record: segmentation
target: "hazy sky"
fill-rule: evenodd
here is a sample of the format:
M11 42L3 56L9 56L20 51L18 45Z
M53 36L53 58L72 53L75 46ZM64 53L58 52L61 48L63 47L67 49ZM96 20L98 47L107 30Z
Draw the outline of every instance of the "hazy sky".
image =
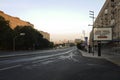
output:
M92 27L87 25L89 24L92 24L92 20L93 19L89 18L89 10L94 10L95 14L95 16L97 16L105 1L106 0L0 0L0 10L1 10L8 14L12 16L18 17L23 20L28 21L33 24L34 24L35 28L39 30L42 30L51 34L51 40L65 40L77 38L81 38L81 35L84 30L86 34L86 35L90 32L91 28Z

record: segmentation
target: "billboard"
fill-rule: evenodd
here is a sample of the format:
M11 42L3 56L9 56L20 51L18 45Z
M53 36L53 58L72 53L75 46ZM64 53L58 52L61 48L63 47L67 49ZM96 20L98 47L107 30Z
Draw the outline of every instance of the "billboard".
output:
M93 34L94 40L99 41L108 40L112 40L112 28L94 28Z

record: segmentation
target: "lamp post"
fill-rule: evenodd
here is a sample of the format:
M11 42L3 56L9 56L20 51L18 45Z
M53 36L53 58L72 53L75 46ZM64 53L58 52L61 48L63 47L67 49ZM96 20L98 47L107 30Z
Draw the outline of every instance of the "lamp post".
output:
M15 47L16 47L15 41L18 36L24 36L26 34L24 33L20 33L20 34L14 37L13 40L13 51L15 51Z
M94 19L95 19L94 15L94 11L89 11L89 15L91 16L88 17L92 18L93 23L92 27L93 25L92 32L92 46L93 56L94 54L94 31L93 33L94 25ZM89 26L91 26L90 24Z

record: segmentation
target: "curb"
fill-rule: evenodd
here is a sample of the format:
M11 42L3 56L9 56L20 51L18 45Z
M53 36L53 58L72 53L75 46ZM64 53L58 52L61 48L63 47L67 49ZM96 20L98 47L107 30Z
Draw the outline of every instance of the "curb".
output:
M91 53L85 52L81 50L77 50L82 54L82 56L91 58L95 58L102 59L104 57L99 57L96 55L94 54L93 56L93 53Z
M82 56L91 58L104 59L111 62L116 65L119 66L120 66L120 59L119 56L117 61L116 57L109 57L101 56L101 57L94 55L94 56L90 53L82 51L83 50L78 50L81 54ZM89 55L88 56L88 54L89 54Z

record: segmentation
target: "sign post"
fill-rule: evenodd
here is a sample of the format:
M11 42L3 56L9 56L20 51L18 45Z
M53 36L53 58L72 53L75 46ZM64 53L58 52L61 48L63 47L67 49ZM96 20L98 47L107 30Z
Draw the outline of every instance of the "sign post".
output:
M97 41L98 43L98 56L101 56L101 42L104 41L108 41L112 40L112 28L108 27L106 28L94 28L94 41Z
M101 56L101 41L98 41L98 56Z

